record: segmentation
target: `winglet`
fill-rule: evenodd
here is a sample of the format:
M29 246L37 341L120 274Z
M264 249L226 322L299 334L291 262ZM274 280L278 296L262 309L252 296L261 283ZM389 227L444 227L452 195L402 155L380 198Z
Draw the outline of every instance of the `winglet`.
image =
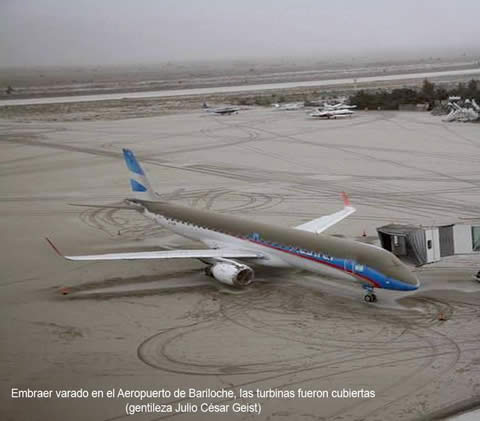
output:
M348 195L344 192L342 192L342 196L344 203L345 207L350 207L351 205Z
M56 253L58 255L62 257L64 257L57 247L54 244L48 237L45 237L45 239L52 248Z

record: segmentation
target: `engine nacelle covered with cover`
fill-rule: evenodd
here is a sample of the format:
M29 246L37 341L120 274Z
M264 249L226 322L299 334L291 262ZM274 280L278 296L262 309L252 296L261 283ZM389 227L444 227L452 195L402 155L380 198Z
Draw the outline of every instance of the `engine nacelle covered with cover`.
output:
M238 263L234 262L218 262L209 268L209 271L212 277L221 282L225 284L237 287L243 287L249 284L253 281L254 277L254 271L249 267L243 264Z

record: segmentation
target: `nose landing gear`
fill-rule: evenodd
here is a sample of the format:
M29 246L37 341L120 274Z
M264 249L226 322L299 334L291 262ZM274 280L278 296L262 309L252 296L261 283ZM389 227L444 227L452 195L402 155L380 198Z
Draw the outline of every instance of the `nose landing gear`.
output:
M369 303L373 302L377 302L377 298L374 292L373 293L374 289L372 286L368 285L363 285L363 287L365 290L364 300Z

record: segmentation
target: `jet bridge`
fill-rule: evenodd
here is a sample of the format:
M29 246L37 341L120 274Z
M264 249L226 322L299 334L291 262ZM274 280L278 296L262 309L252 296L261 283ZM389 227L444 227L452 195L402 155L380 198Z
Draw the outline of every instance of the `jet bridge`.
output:
M403 225L392 224L377 228L377 231L382 247L391 252L401 259L418 266L437 260L434 253L428 253L428 246L433 247L433 237L430 232L427 234L424 228L411 225Z
M394 254L402 260L418 266L438 261L444 257L459 254L468 254L475 253L480 251L480 226L469 224L453 224L438 226L421 226L409 225L391 224L377 228L377 232L380 240L381 246Z

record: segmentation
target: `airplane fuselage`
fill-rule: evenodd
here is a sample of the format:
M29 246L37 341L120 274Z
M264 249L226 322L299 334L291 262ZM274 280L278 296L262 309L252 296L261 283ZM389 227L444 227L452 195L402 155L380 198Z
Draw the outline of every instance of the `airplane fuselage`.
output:
M352 281L356 281L371 287L408 291L417 289L419 284L415 276L392 254L378 247L349 240L256 222L232 216L193 209L169 203L138 200L130 201L141 206L142 213L168 229L187 238L200 241L210 248L231 248L254 251L262 255L262 259L257 259L252 263L275 267L293 267Z

